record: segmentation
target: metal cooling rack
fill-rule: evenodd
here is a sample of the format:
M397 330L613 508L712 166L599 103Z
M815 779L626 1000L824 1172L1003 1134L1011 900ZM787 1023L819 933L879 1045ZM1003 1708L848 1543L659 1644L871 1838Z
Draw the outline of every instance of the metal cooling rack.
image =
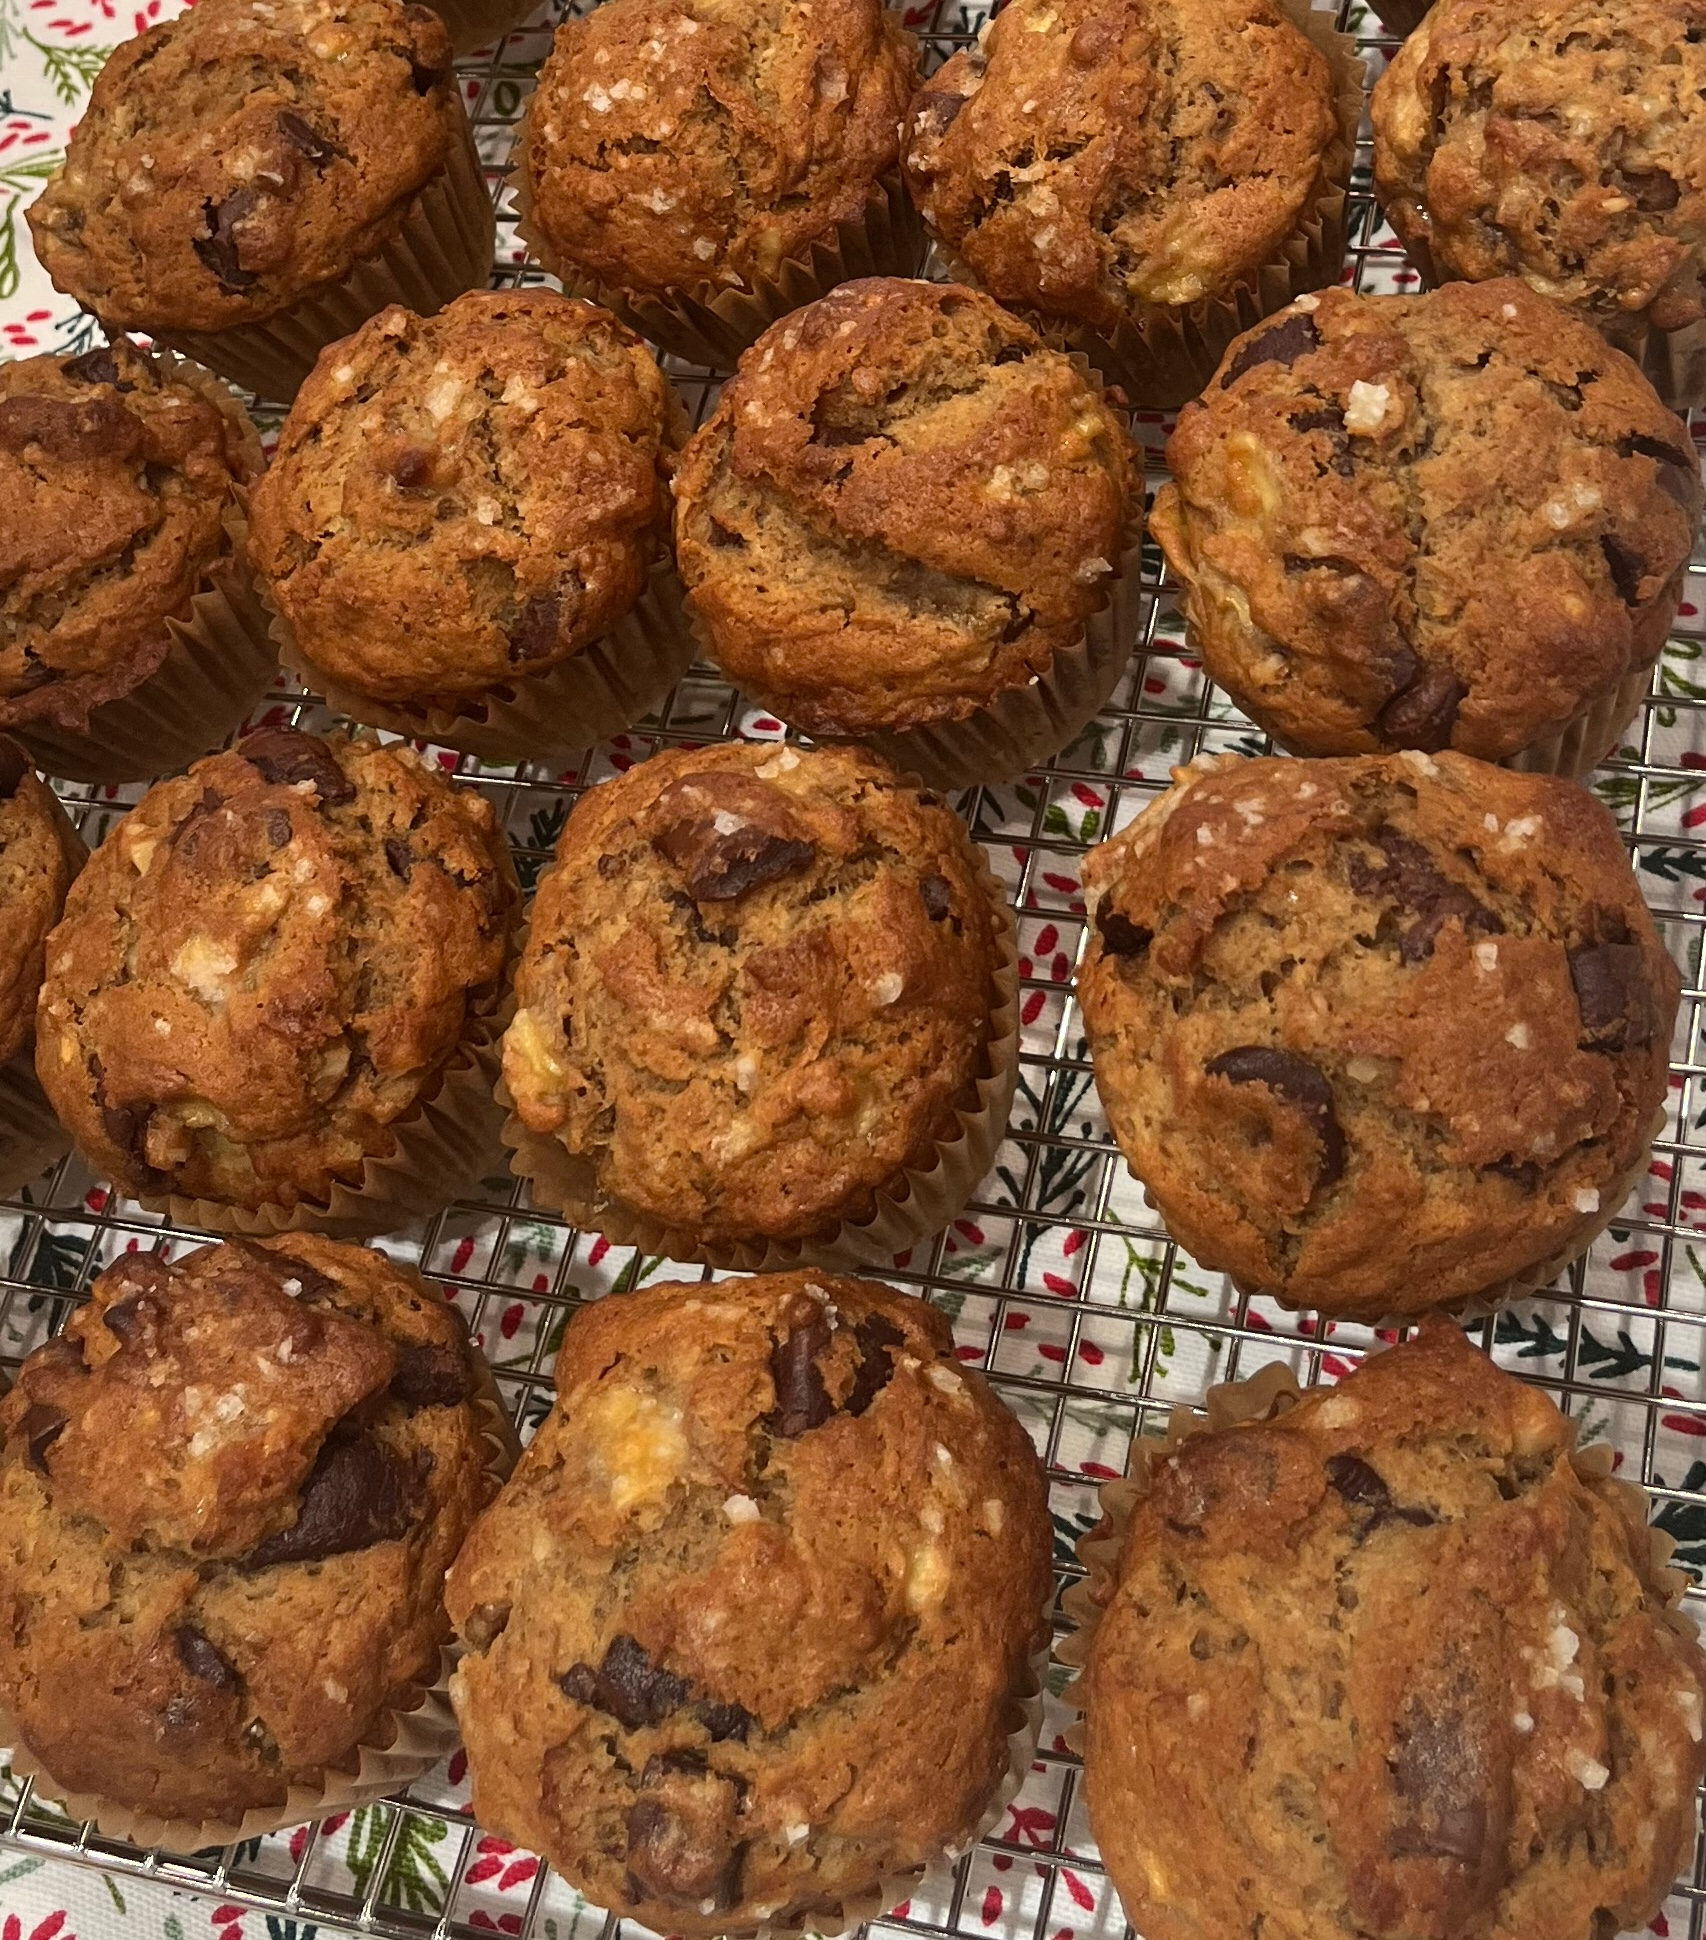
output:
M1279 1357L1310 1382L1345 1373L1373 1337L1239 1296L1172 1246L1116 1157L1096 1102L1069 983L1083 928L1076 862L1088 843L1129 819L1179 762L1202 750L1260 752L1266 745L1190 661L1158 553L1149 549L1131 672L1097 726L1023 786L967 791L957 802L1014 894L1021 918L1024 1049L1020 1099L996 1170L949 1233L897 1262L890 1278L932 1299L952 1316L963 1359L987 1369L1048 1458L1062 1582L1076 1574L1071 1543L1094 1519L1097 1482L1123 1469L1131 1436L1161 1431L1169 1409ZM1686 1563L1706 1569L1706 1069L1700 1041L1701 941L1706 919L1706 738L1705 557L1696 554L1680 619L1644 715L1596 787L1618 817L1686 986L1667 1124L1646 1189L1564 1285L1480 1327L1497 1357L1547 1388L1651 1490ZM356 1820L193 1856L144 1852L74 1824L15 1783L0 1791L0 1847L189 1888L264 1914L270 1940L308 1940L308 1933L614 1940L626 1923L587 1907L562 1880L474 1825L458 1762ZM566 1318L583 1300L637 1280L698 1275L620 1252L529 1208L508 1178L495 1178L422 1229L384 1243L444 1282L482 1341L524 1434L547 1411L551 1362ZM1056 1694L1030 1781L994 1833L955 1865L942 1865L874 1933L1028 1940L1116 1940L1129 1931L1094 1854ZM160 1223L67 1160L0 1208L0 1364L9 1368L59 1325L103 1265L124 1249L161 1243ZM650 720L562 775L442 758L497 805L531 884L577 792L662 745L783 732L700 665ZM501 180L519 115L556 17L542 15L463 72L500 219L496 283L541 281L516 240ZM1358 159L1347 280L1368 291L1415 287L1371 200L1366 134ZM985 11L968 0L926 0L909 15L935 63L974 34ZM1706 1855L1698 1854L1654 1931L1706 1937ZM62 789L91 844L105 836L141 790ZM1339 0L1339 25L1358 36L1374 70L1391 46L1357 0ZM284 683L271 717L327 726L323 706ZM668 365L698 420L716 393L712 372ZM1156 484L1167 425L1154 413L1137 420Z

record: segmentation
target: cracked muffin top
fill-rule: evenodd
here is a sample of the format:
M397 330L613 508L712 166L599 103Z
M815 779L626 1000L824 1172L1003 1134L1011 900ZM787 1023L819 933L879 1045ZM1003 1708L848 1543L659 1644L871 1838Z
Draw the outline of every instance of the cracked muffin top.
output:
M1376 184L1386 214L1406 246L1425 250L1439 279L1482 280L1514 273L1607 326L1626 318L1674 331L1706 315L1706 0L1439 0L1381 77L1372 97Z
M261 447L234 397L221 409L203 372L190 381L169 363L122 340L77 356L39 356L0 365L0 555L0 727L45 720L82 732L92 707L130 692L159 667L170 646L167 618L187 619L203 575L232 556L225 518L236 493L262 469Z
M286 419L273 465L252 499L251 557L306 656L339 681L378 700L421 703L474 697L565 659L608 630L638 599L669 520L668 477L680 408L649 350L605 310L542 290L468 293L428 320L394 305L324 352Z
M1498 1369L1439 1317L1418 1336L1274 1418L1195 1434L1151 1461L1151 1491L1137 1502L1086 1671L1086 1784L1090 1821L1130 1922L1152 1940L1254 1933L1276 1940L1589 1940L1646 1928L1693 1851L1706 1664L1687 1619L1666 1609L1674 1592L1655 1565L1640 1492L1579 1473L1573 1462L1574 1428L1543 1394Z
M1586 324L1512 278L1409 297L1308 296L1235 342L1210 390L1183 410L1166 455L1175 479L1158 493L1151 525L1185 590L1186 615L1208 670L1258 722L1300 753L1345 754L1408 746L1501 760L1556 729L1658 656L1676 606L1702 505L1698 463L1684 424L1664 408L1639 370Z
M870 1213L877 1193L958 1133L955 1107L972 1103L987 1060L1000 940L995 911L965 827L944 804L863 751L738 744L660 754L582 796L559 841L555 864L540 882L516 982L517 1012L504 1040L504 1077L524 1125L557 1143L592 1219L614 1204L719 1243L812 1237Z
M173 1192L249 1208L325 1200L335 1182L360 1183L365 1157L392 1149L387 1127L436 1089L443 1068L474 1027L497 1007L519 895L507 849L487 800L452 783L404 747L269 727L152 789L92 857L52 938L38 1024L37 1065L43 1087L89 1164L132 1196Z
M947 1320L919 1299L859 1280L794 1273L641 1290L596 1301L573 1317L556 1369L557 1404L452 1571L446 1600L468 1650L452 1683L480 1820L543 1855L594 1902L663 1932L706 1937L821 1914L971 1837L1006 1771L1031 1651L1044 1640L1052 1539L1042 1467L1024 1430L978 1375L959 1369Z
M805 0L609 0L561 26L527 111L526 157L533 223L562 264L630 293L662 293L709 284L748 288L845 222L860 219L877 179L897 162L901 118L916 81L916 45L879 0L842 0L827 8Z
M1108 331L1155 308L1179 308L1228 291L1277 258L1315 199L1349 164L1336 121L1333 80L1327 60L1269 0L1011 0L971 47L957 52L931 77L908 110L906 168L915 198L934 235L999 299Z
M62 167L27 213L37 255L52 281L114 329L211 331L266 319L319 284L338 281L392 238L416 194L438 170L467 128L445 28L428 7L385 0L204 0L117 47L98 76Z
M169 1819L239 1819L343 1759L384 1713L436 1678L447 1627L442 1575L492 1489L492 1455L471 1402L476 1361L455 1311L378 1252L306 1236L203 1247L169 1264L159 1254L126 1254L100 1275L61 1336L33 1352L0 1408L0 1693L29 1748L64 1787Z
M1086 620L1107 603L1109 584L1142 506L1124 427L1093 378L983 294L951 285L882 278L851 282L773 325L750 350L683 458L676 482L677 552L692 611L705 626L724 673L810 735L845 735L964 719L1007 689L1031 683L1082 637Z
M4 935L0 935L0 1066L8 1063L33 1036L38 996L43 981L46 937L60 917L69 885L86 860L86 850L58 806L48 785L33 771L25 751L7 737L0 737L0 909L5 915Z
M1614 1213L1647 1149L1667 1088L1667 1056L1681 988L1607 812L1575 783L1415 752L1324 761L1226 758L1175 771L1175 786L1083 863L1092 928L1078 986L1099 1090L1117 1141L1178 1240L1205 1265L1296 1305L1369 1320L1458 1302L1589 1244Z

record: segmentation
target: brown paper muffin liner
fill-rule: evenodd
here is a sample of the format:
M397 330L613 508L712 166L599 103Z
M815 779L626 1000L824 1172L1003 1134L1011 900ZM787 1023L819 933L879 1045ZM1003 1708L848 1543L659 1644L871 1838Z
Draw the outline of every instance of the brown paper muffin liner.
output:
M456 1656L447 1646L440 1651L436 1676L430 1685L416 1684L399 1703L383 1712L352 1752L347 1767L328 1767L319 1786L292 1786L281 1804L251 1809L235 1820L177 1821L62 1788L22 1744L14 1718L0 1705L0 1745L11 1746L10 1769L16 1778L33 1780L35 1796L61 1806L76 1822L93 1822L103 1836L184 1854L234 1844L383 1798L425 1773L455 1748L460 1738L447 1691ZM508 1477L519 1455L519 1443L483 1355L471 1348L476 1374L471 1401L478 1414L493 1494Z
M459 294L484 285L492 268L496 217L465 116L443 166L415 196L397 234L373 255L357 262L343 279L313 287L285 309L261 321L212 332L162 332L156 340L186 354L270 402L289 404L325 346L346 336L389 304L399 303L423 315L432 315Z
M245 508L234 498L222 515L227 537L224 553L201 574L186 617L164 621L170 643L162 663L133 689L90 710L87 732L78 733L45 720L8 729L25 746L36 765L54 776L95 783L147 780L186 766L224 741L252 711L276 674L276 656L246 557L248 527ZM239 430L244 449L257 476L265 462L260 441L246 411L227 385L196 365L164 351L158 356L172 379L205 395Z
M524 123L513 154L510 182L515 197L517 232L535 258L560 280L565 291L600 304L661 349L691 363L732 372L741 354L776 320L849 280L874 276L914 277L922 263L927 244L922 223L897 169L877 178L859 218L838 223L830 234L813 242L803 256L784 260L774 277L757 276L749 289L707 283L661 296L622 289L581 273L554 254L534 219Z
M1061 1605L1072 1626L1056 1643L1055 1660L1075 1673L1062 1695L1064 1703L1083 1712L1083 1678L1097 1627L1118 1582L1120 1559L1137 1505L1152 1489L1154 1467L1195 1435L1278 1418L1297 1406L1304 1392L1289 1367L1275 1361L1248 1378L1210 1387L1201 1412L1184 1405L1172 1409L1164 1437L1141 1437L1132 1444L1126 1476L1105 1483L1098 1492L1102 1520L1077 1541L1076 1552L1087 1574L1064 1593ZM1646 1536L1649 1546L1648 1582L1662 1603L1664 1621L1692 1640L1697 1630L1681 1603L1693 1579L1670 1563L1676 1540L1650 1522L1652 1500L1641 1486L1612 1476L1613 1450L1602 1444L1571 1452L1572 1463L1582 1480L1615 1508L1633 1530ZM1065 1733L1068 1746L1081 1755L1085 1749L1082 1721Z
M609 631L553 667L450 709L392 704L371 699L322 670L301 647L284 616L268 601L272 635L281 661L340 714L408 737L455 749L498 764L571 756L621 733L662 701L692 663L697 647L683 609L683 589L667 551L654 562L639 600Z
M431 8L442 20L450 36L454 53L464 56L479 48L499 41L522 22L532 10L531 0L430 0Z
M931 1165L906 1169L897 1183L878 1192L874 1211L862 1221L843 1221L819 1239L708 1243L690 1229L676 1228L634 1207L598 1198L592 1164L569 1155L557 1138L531 1131L516 1114L506 1085L499 1084L498 1097L507 1114L502 1133L514 1174L527 1183L536 1204L558 1212L583 1229L599 1232L614 1245L638 1247L645 1255L749 1273L792 1271L805 1266L832 1269L880 1264L943 1228L957 1215L988 1170L1005 1133L1017 1079L1019 1043L1016 921L980 849L972 845L978 872L996 914L997 930L989 1034L984 1051L985 1070L955 1109L956 1130L937 1140Z
M37 1080L34 1067L33 1035L10 1061L0 1068L0 1194L10 1194L38 1176L70 1149L69 1135L63 1130Z
M1431 9L1434 0L1369 0L1369 7L1377 25L1390 35L1405 39L1418 28Z
M1532 743L1499 764L1525 772L1553 774L1576 780L1586 779L1618 746L1624 730L1639 713L1651 686L1652 664L1631 670L1616 687L1586 708L1555 734Z

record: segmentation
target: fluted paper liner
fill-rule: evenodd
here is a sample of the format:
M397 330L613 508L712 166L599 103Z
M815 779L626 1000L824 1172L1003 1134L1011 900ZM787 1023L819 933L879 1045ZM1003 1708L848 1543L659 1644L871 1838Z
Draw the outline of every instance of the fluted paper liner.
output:
M324 671L301 647L284 616L271 603L272 634L280 659L339 714L418 740L452 748L496 764L571 756L619 734L657 706L691 665L697 647L683 609L683 589L667 551L652 564L641 598L604 634L542 673L517 675L513 683L451 709L393 704L374 700Z
M327 1767L320 1786L292 1786L281 1804L250 1809L238 1819L195 1822L169 1819L63 1788L23 1745L14 1718L0 1705L0 1744L11 1746L10 1768L15 1778L33 1780L35 1796L61 1806L74 1821L94 1824L103 1836L178 1853L191 1853L255 1838L387 1797L430 1769L456 1747L460 1737L447 1691L456 1656L449 1646L440 1649L437 1673L431 1685L415 1684L402 1702L384 1710L350 1755L348 1768ZM515 1466L520 1446L484 1356L470 1345L475 1378L470 1400L478 1415L494 1495Z
M812 242L804 256L786 259L773 277L757 275L749 287L732 288L709 282L663 296L619 288L580 272L555 254L534 219L525 123L513 153L510 182L515 197L517 232L535 258L560 280L565 291L600 304L658 347L690 363L732 372L740 356L774 321L849 280L877 276L914 277L922 264L926 243L923 226L897 168L876 179L860 217L837 223L829 234Z
M156 341L175 348L267 400L288 405L325 346L344 337L393 302L428 316L465 291L485 285L493 265L495 214L465 115L443 166L415 196L397 234L336 281L315 286L283 310L263 320L214 332L162 331Z
M429 0L432 9L442 20L450 36L454 53L464 56L479 48L500 40L527 18L532 9L531 0Z
M1370 10L1383 30L1399 38L1406 38L1418 28L1431 9L1434 0L1369 0Z
M1535 741L1504 760L1501 765L1526 772L1551 774L1584 781L1618 746L1624 730L1640 711L1651 687L1652 666L1650 662L1630 671L1610 692L1586 707L1554 734Z
M941 1230L957 1215L988 1170L1005 1133L1017 1079L1019 1043L1016 921L981 851L966 838L996 917L996 963L992 980L990 1025L982 1057L986 1068L955 1109L956 1131L937 1140L932 1165L906 1169L897 1184L878 1191L874 1211L862 1221L842 1221L819 1239L709 1243L626 1204L598 1199L592 1162L570 1155L556 1137L531 1131L516 1114L506 1086L499 1085L499 1100L508 1112L501 1136L512 1152L511 1170L528 1184L536 1204L561 1213L583 1229L598 1232L614 1245L638 1247L645 1255L751 1273L792 1271L806 1266L831 1270L888 1263L896 1254Z
M168 617L164 623L170 642L162 663L131 690L93 708L82 734L45 720L27 723L6 730L26 747L34 763L51 775L92 783L149 780L183 767L224 742L255 707L276 674L276 655L247 560L247 520L244 505L235 496L223 512L226 548L200 575L186 617ZM155 354L170 380L200 392L237 428L255 475L265 466L262 446L246 411L227 385L208 372L167 351Z
M1073 1627L1056 1642L1055 1660L1075 1673L1061 1698L1072 1708L1084 1711L1082 1684L1096 1630L1118 1584L1120 1560L1137 1503L1150 1493L1154 1467L1195 1435L1276 1419L1296 1407L1305 1393L1286 1364L1272 1361L1251 1377L1210 1387L1202 1411L1181 1405L1172 1409L1164 1436L1134 1439L1125 1476L1105 1483L1098 1492L1102 1520L1077 1540L1076 1552L1087 1573L1062 1596L1062 1609ZM1680 1604L1693 1579L1670 1564L1676 1541L1650 1522L1651 1498L1639 1485L1612 1476L1613 1452L1608 1443L1571 1451L1571 1461L1581 1479L1648 1540L1648 1584L1662 1601L1664 1621L1693 1640L1697 1628ZM1067 1746L1082 1755L1084 1749L1082 1721L1066 1733Z

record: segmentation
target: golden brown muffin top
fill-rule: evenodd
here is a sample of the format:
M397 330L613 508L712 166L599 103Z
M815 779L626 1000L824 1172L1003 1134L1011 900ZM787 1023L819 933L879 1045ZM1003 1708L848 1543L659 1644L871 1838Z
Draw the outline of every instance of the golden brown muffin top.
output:
M60 918L69 883L86 860L86 850L59 809L47 784L33 772L25 751L9 738L0 737L0 911L4 911L4 934L0 938L0 1065L4 1065L29 1041L34 1032L37 1001L44 974L46 936Z

